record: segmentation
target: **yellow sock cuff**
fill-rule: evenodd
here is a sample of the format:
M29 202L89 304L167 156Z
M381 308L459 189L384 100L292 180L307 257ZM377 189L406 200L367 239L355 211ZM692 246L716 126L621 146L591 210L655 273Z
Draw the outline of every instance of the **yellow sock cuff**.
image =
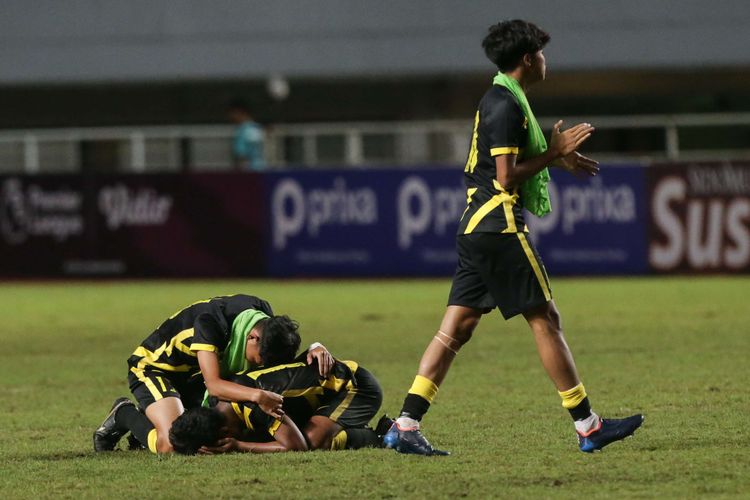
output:
M417 375L408 393L417 395L425 399L431 404L438 391L438 386L434 382L423 376Z
M562 404L563 408L567 409L571 409L576 407L588 396L582 383L577 384L579 385L565 391L559 392L559 394L562 399Z
M342 430L333 438L331 446L331 450L342 450L346 448L347 440L347 434L345 430Z
M158 435L156 429L152 429L149 433L147 437L148 445L148 449L153 453L158 453L157 448L157 439Z

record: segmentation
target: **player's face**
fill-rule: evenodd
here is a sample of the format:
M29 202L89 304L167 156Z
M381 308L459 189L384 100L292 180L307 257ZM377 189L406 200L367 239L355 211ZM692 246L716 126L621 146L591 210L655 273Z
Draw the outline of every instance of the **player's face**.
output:
M540 50L533 54L532 64L532 68L535 80L539 81L543 81L546 76L546 60L542 50Z
M260 356L260 340L262 333L259 329L253 328L247 337L246 356L247 361L252 364L258 366L262 365L262 360Z

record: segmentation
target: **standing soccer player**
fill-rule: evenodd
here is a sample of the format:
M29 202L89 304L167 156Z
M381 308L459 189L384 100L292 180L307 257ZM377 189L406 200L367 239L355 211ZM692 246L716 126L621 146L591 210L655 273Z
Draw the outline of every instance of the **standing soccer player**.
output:
M547 166L559 167L573 174L597 175L598 163L578 153L579 146L589 138L594 129L589 123L581 123L561 132L562 120L554 124L549 147L526 98L528 87L545 79L545 58L542 50L549 41L549 35L533 24L522 20L511 20L492 25L482 44L487 56L499 69L492 86L482 98L475 116L471 147L465 169L468 206L461 219L457 234L458 264L441 326L423 354L417 375L405 399L400 416L386 435L386 445L400 452L428 455L444 455L448 453L433 448L420 431L420 421L427 411L459 350L471 337L482 316L497 306L505 320L522 313L532 330L544 368L558 390L563 406L572 416L582 452L591 452L630 435L642 424L642 414L622 419L602 419L593 411L562 332L560 315L553 300L546 271L526 232L523 208L541 217L550 212Z

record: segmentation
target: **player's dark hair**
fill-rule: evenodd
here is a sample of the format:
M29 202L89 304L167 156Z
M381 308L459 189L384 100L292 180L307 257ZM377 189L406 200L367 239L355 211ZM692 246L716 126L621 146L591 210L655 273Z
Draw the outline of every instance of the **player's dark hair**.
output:
M262 332L259 351L264 366L268 367L293 362L300 345L301 339L298 331L299 327L298 323L294 321L284 314L279 316L273 316L259 323L262 328Z
M532 54L544 48L550 40L550 35L534 24L523 20L515 20L503 21L490 27L487 35L481 43L486 55L502 72L507 72L517 67L525 54Z
M213 445L221 437L221 429L225 422L224 416L214 408L193 408L185 412L173 422L169 434L170 441L176 453L191 455L195 455L200 447Z

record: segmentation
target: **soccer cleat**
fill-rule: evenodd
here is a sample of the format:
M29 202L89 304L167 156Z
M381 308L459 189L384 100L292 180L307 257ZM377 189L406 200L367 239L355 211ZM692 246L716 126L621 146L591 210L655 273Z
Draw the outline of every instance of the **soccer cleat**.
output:
M388 431L392 426L394 424L394 420L387 416L387 414L383 414L378 421L374 429L374 431L378 437L380 443L380 447L385 447L384 438Z
M407 429L401 429L395 421L384 436L383 440L385 447L395 449L397 452L407 454L415 454L431 456L444 456L451 454L446 451L435 449L421 433L419 428Z
M115 421L115 415L118 410L124 406L129 405L135 406L128 398L124 397L115 400L109 413L100 426L93 434L93 443L95 452L112 451L123 436L127 431L127 429L122 429L118 427Z
M599 427L591 431L585 435L578 433L579 447L581 451L589 453L600 450L607 445L630 436L640 427L644 419L643 415L638 414L622 419L601 419Z

